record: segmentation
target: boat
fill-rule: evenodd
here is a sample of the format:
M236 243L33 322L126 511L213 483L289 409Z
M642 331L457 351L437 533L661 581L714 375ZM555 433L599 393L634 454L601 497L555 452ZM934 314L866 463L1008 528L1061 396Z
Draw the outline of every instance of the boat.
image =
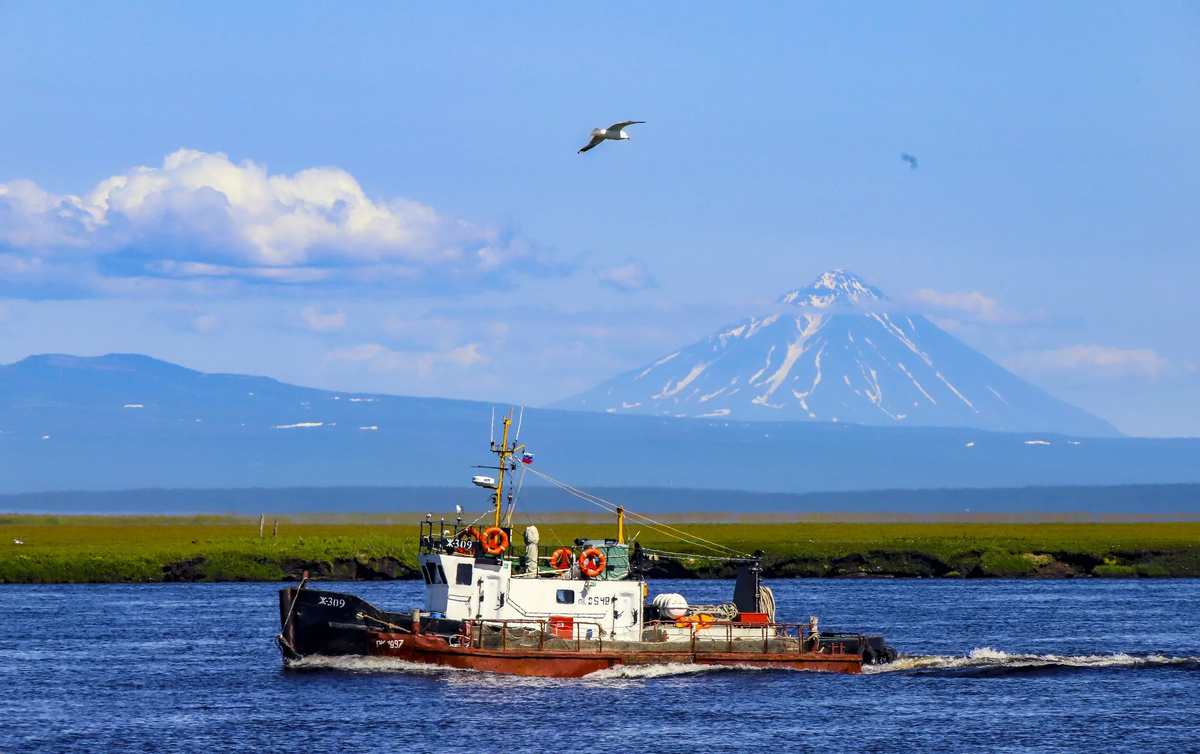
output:
M524 551L517 555L513 543L514 492L508 490L508 516L503 516L507 478L529 467L533 457L519 442L519 419L515 438L509 440L513 411L502 418L502 440L489 443L499 464L480 468L497 471L496 476L475 475L472 483L489 491L491 527L464 524L461 509L452 523L427 514L419 526L419 565L426 591L424 606L404 612L386 611L354 595L312 588L306 572L298 585L279 590L280 632L276 638L286 666L314 656L366 656L434 666L526 676L575 678L616 667L677 664L790 669L858 675L865 664L891 662L897 654L879 635L822 631L817 617L794 623L776 621L773 592L762 581L764 553L742 554L661 523L565 485L616 515L614 538L578 539L548 552L535 525L523 531ZM684 541L722 551L719 557L736 562L736 577L731 602L717 605L691 604L681 593L650 596L645 573L662 554L625 539L626 515Z

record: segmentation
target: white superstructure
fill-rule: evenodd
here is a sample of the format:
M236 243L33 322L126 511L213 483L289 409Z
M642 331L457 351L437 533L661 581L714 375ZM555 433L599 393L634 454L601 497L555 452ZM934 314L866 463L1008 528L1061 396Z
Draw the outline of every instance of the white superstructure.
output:
M513 561L482 562L472 555L434 553L419 556L419 560L426 583L426 599L423 612L458 620L546 621L564 627L574 635L573 625L582 638L594 638L588 632L602 632L597 638L633 641L641 639L646 588L645 581L625 580L513 577Z

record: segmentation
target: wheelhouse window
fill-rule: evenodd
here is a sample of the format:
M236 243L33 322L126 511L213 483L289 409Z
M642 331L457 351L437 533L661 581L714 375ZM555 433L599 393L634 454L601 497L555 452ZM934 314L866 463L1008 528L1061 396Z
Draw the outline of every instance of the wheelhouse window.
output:
M561 589L556 592L556 602L559 604L575 604L575 593L573 590Z
M469 563L462 563L457 565L456 582L457 585L465 585L469 586L472 582L472 575L473 566Z

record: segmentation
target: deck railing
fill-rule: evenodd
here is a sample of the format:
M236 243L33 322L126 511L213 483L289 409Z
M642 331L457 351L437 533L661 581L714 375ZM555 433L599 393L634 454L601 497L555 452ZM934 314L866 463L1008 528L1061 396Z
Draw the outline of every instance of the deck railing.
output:
M561 635L562 623L553 619L468 619L463 621L463 632L459 636L465 637L466 643L457 646L482 648L484 641L484 628L499 629L502 650L508 650L510 636L518 640L514 647L533 648L530 644L519 643L521 639L530 637L530 630L536 630L537 650L545 650L546 639L556 639L567 642L572 641ZM604 632L599 622L572 620L572 629L574 644L574 651L583 651L583 641L596 642L598 651L603 651ZM583 627L595 627L595 637L583 637ZM520 633L513 631L514 626Z
M699 651L756 654L801 654L820 651L820 635L812 632L810 623L749 623L737 622L683 623L675 621L652 621L645 624L642 639L631 642L617 641L609 636L607 643L610 648L628 643L673 645L669 635L680 630L688 630L687 641L692 655ZM599 622L572 620L570 638L562 636L563 623L550 619L468 619L463 622L463 632L453 637L459 641L453 646L485 648L486 639L499 639L499 650L522 649L546 650L549 639L552 643L551 649L558 651L604 651L606 633ZM845 641L828 644L830 654L845 654ZM655 638L648 641L644 638L646 631L652 631ZM866 643L864 637L855 637L860 647ZM584 632L593 628L595 636L584 636ZM495 634L484 634L489 629Z

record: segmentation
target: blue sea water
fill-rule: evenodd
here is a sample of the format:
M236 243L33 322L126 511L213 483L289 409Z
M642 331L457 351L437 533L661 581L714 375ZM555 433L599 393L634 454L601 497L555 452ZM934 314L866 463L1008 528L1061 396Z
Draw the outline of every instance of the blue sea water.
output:
M836 751L840 752L1085 751L1187 752L1200 750L1200 580L1068 581L796 580L772 582L781 621L820 615L823 629L881 632L904 654L899 662L858 677L775 670L657 668L605 673L579 680L532 679L343 659L284 670L272 639L278 630L276 584L74 585L0 587L0 752L352 752L615 751L690 752ZM320 584L359 594L383 607L403 610L421 602L420 582ZM659 582L651 591L681 591L697 602L729 599L732 582Z

